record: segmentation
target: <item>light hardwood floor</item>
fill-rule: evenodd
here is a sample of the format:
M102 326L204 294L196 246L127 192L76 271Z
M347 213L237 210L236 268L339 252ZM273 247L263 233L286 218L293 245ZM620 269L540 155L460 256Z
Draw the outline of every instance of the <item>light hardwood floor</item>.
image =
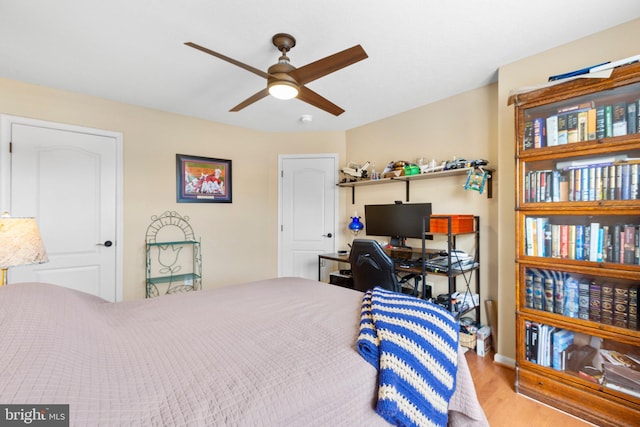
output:
M529 427L533 426L538 427L578 427L593 426L593 424L581 420L516 393L514 388L515 376L515 370L493 362L493 352L485 357L480 357L473 351L467 351L466 357L475 385L479 401L483 408L491 427Z

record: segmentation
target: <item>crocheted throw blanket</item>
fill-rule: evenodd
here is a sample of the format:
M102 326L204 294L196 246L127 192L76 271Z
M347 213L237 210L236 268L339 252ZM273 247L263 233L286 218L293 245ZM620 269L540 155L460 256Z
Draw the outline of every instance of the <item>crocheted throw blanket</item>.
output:
M448 404L456 386L459 327L452 315L444 308L428 301L376 287L366 292L362 300L360 330L356 345L358 352L379 371L377 413L394 426L446 426L448 418Z

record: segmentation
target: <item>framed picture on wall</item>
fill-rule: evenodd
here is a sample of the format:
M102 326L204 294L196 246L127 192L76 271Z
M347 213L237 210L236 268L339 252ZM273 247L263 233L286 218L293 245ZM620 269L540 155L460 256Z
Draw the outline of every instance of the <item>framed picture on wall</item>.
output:
M177 202L212 203L232 203L232 162L231 160L176 154Z

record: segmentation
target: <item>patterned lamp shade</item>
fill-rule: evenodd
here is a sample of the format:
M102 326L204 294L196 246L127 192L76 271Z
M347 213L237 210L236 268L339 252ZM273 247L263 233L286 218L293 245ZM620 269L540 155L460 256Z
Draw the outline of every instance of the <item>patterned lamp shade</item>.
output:
M43 263L48 261L48 259L35 218L8 217L4 216L0 218L0 266L3 270L3 281L0 285L4 284L4 274L7 268L22 265Z

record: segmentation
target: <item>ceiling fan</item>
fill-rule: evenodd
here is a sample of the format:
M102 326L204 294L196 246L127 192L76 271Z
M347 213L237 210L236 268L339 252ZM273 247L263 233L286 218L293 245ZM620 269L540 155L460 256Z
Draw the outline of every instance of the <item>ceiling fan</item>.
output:
M272 42L281 53L277 63L273 65L265 72L194 43L186 41L186 45L214 56L267 79L267 87L254 94L230 110L232 112L236 112L269 95L282 99L290 99L296 97L302 101L328 112L336 116L342 114L344 110L305 86L308 83L360 61L368 57L363 48L357 45L301 67L297 68L290 64L287 52L297 44L293 36L283 33L278 33L272 37Z

